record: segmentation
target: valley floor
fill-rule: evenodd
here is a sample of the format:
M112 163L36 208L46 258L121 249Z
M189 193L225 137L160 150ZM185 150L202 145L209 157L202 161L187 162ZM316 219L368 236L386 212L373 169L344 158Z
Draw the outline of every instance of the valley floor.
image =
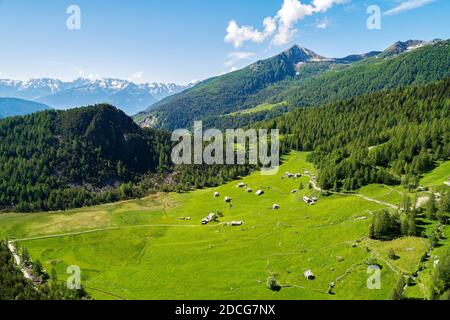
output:
M325 197L309 185L310 177L286 178L284 172L303 173L307 170L314 174L315 169L306 160L306 153L293 152L286 160L276 176L264 176L257 172L245 178L214 189L199 190L184 194L158 194L144 199L56 213L0 215L0 237L7 237L19 246L28 248L33 259L39 259L48 271L55 267L60 279L67 279L67 266L78 265L82 272L82 284L95 299L388 299L401 273L414 273L418 268L420 260L429 247L428 239L419 238L404 238L389 242L372 241L368 237L371 217L376 210L396 206L401 202L403 188L373 185L363 188L357 196L337 194ZM368 290L368 260L373 256L381 266L381 290ZM407 289L407 297L426 299L431 260L418 284ZM443 183L443 174L448 173L448 162L422 179L430 186ZM266 288L266 280L273 273L284 288L278 293ZM224 214L217 223L201 225L201 220L211 212ZM316 196L320 199L315 206L305 205L303 195ZM254 190L251 194L235 185L242 181ZM306 280L303 274L306 270L313 270L316 280ZM400 258L394 261L388 258L388 251L392 248ZM244 221L242 226L232 227L225 224L232 221ZM335 282L334 294L327 294L330 282ZM264 191L264 195L257 197L254 192L260 189ZM225 203L225 196L233 198L231 204ZM272 210L274 204L279 204L280 210ZM220 192L220 197L214 198L214 192ZM293 193L302 183L304 188ZM424 228L432 227L425 220Z

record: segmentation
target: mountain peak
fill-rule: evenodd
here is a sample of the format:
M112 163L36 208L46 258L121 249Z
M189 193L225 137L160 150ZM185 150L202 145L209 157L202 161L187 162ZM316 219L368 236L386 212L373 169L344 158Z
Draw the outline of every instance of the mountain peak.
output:
M313 51L309 49L304 47L300 47L299 45L294 45L289 49L283 52L282 54L287 55L290 60L295 64L309 62L318 62L325 61L329 60L329 59L319 55Z
M386 54L391 55L395 55L414 50L429 44L428 42L421 40L409 40L402 42L403 41L398 41L393 44L384 51Z

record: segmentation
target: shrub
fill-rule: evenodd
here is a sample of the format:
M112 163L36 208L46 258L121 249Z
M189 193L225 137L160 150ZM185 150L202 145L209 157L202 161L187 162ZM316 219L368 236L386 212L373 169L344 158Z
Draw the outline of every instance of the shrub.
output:
M396 254L394 250L391 248L390 250L389 248L388 255L389 259L393 260L397 260L399 258Z
M276 276L272 275L268 277L266 287L267 285L267 288L273 291L278 292L282 289L281 285L275 277Z

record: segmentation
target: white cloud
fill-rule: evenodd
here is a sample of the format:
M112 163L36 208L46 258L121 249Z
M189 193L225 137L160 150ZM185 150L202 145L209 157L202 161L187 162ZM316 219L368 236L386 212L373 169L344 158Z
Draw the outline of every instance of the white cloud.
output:
M239 26L235 20L230 21L227 30L225 41L231 43L237 48L242 46L245 42L250 41L256 43L260 43L266 40L267 38L272 37L271 43L278 46L288 43L296 31L295 24L308 16L318 13L322 13L327 11L333 7L333 5L346 3L351 0L314 0L309 4L302 3L301 0L284 0L281 8L274 17L266 17L263 22L264 30L260 31L252 26Z
M328 28L329 24L329 22L328 18L326 18L322 20L317 20L316 23L316 27L319 29L324 29Z
M136 72L130 75L128 79L129 81L134 82L141 80L143 78L144 72L140 71Z
M397 6L383 13L385 15L393 15L398 14L402 12L410 10L421 7L434 1L436 0L408 0L403 2Z
M324 12L329 10L335 4L343 4L350 1L351 0L314 0L313 3L312 3L315 8L316 12Z
M241 69L235 66L233 66L227 70L221 72L216 76L222 76L229 73L239 70Z
M225 66L230 67L241 60L246 60L254 57L255 55L256 54L252 52L236 51L235 52L231 52L228 56L228 60L225 62Z
M276 18L279 22L278 31L271 43L278 45L283 45L287 43L295 33L295 31L293 28L296 22L302 20L307 16L314 14L314 7L311 5L306 5L297 0L284 0L283 6L278 12Z
M259 31L251 26L245 26L239 27L235 20L230 21L227 30L227 36L225 37L225 41L233 44L236 48L240 47L243 43L247 41L251 41L257 43L261 43L276 30L276 22L270 17L266 17L263 22L264 27L264 31Z

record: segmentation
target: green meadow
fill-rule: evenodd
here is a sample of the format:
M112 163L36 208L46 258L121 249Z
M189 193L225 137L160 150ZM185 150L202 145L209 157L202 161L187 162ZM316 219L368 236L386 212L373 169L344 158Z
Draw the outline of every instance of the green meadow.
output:
M433 186L431 187L439 186L445 183L446 182L450 182L450 161L448 161L443 163L424 177L421 179L420 183L425 186Z
M245 115L262 112L266 111L270 111L277 108L285 107L289 104L285 101L282 102L273 104L267 103L262 104L252 108L227 114L223 116L234 116Z
M421 238L402 238L388 243L368 239L372 213L387 206L372 199L395 205L400 204L402 188L377 185L367 186L359 191L368 199L354 195L339 195L323 196L309 187L309 177L288 178L284 175L288 171L294 173L315 172L314 167L306 161L306 153L294 152L286 157L277 175L265 176L257 171L247 177L216 188L200 190L182 194L157 194L144 199L62 212L34 214L0 214L0 237L17 240L19 247L27 247L33 259L39 259L48 271L55 268L61 281L67 278L67 266L78 265L82 272L82 284L95 299L368 299L388 299L401 273L416 272L421 258L428 248L428 240ZM381 265L381 290L371 290L367 287L369 259ZM432 172L421 181L439 184L448 172L448 163ZM278 293L266 288L267 277L274 275L283 288ZM424 298L426 290L421 285L407 292L411 298ZM222 214L218 221L204 226L200 221L212 212ZM320 199L315 206L305 205L303 195L316 196ZM302 273L311 269L316 276L315 280L307 280ZM400 259L389 261L388 252L392 247ZM236 185L242 181L252 190L251 194ZM226 224L232 221L243 221L243 225L233 227ZM331 282L336 284L331 294L327 291ZM264 190L264 195L255 195L256 190ZM231 197L232 203L225 203L224 197ZM280 210L273 210L273 204L279 204ZM217 198L213 197L215 192L221 195Z

